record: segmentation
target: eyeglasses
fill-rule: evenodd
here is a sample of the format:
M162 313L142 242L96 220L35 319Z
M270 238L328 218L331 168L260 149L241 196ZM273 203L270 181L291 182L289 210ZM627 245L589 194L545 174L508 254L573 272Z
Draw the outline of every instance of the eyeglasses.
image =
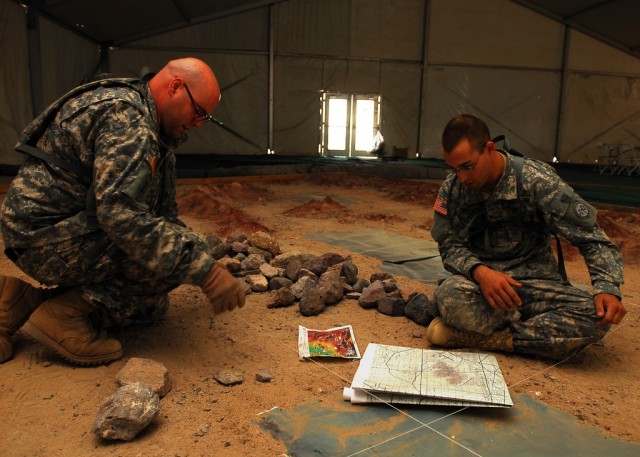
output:
M460 174L464 174L469 173L475 168L477 164L480 159L480 155L474 162L457 167L459 168L447 167L450 173ZM483 146L480 149L480 153L481 155L484 151L485 147L487 146L488 142L485 142Z
M457 174L461 174L470 173L476 166L480 158L479 156L474 162L458 167L459 168L448 167L449 172Z
M194 99L186 83L184 83L184 86L191 102L195 112L196 116L192 120L192 122L199 123L203 123L208 122L213 120L212 116L206 113L196 104Z

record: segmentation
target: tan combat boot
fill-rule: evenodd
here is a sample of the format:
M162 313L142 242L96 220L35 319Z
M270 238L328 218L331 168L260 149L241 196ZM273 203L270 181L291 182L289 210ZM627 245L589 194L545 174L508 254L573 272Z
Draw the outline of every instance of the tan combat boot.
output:
M11 357L13 349L11 341L11 338L15 333L25 322L33 311L52 294L49 291L32 286L28 283L17 278L9 276L0 275L0 363L3 363Z
M98 334L89 322L89 315L95 310L95 306L82 298L79 292L74 289L43 303L31 316L22 329L23 333L57 353L70 362L81 365L93 365L107 363L122 357L123 353L122 347L119 341Z
M450 348L460 348L465 347L474 348L491 351L513 352L513 342L512 335L509 329L500 330L490 335L483 335L479 333L468 331L462 331L448 326L443 322L441 317L436 317L430 324L427 330L426 338L432 345Z

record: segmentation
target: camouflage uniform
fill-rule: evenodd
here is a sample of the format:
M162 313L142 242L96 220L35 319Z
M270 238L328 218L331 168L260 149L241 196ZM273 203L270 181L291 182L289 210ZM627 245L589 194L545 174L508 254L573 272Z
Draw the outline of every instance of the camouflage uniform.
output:
M434 296L444 322L459 329L488 335L508 326L512 333L515 351L555 358L562 358L603 337L608 329L597 326L593 296L563 281L550 241L551 232L563 237L579 249L589 269L594 294L607 293L620 297L620 285L623 281L622 258L619 250L596 223L596 210L587 203L546 164L532 159L515 158L501 151L506 158L505 172L491 194L471 190L461 184L454 174L450 175L440 188L434 211L433 237L438 243L444 267L453 274L438 286ZM524 285L517 292L523 304L516 312L499 312L490 307L471 275L473 268L481 264L509 275ZM517 170L515 160L523 160L521 171Z
M167 293L181 284L202 284L212 264L204 239L185 226L178 218L174 149L186 139L172 140L162 136L157 121L156 108L146 83L132 81L124 85L95 84L88 90L76 90L56 102L26 128L19 143L30 143L43 151L89 171L85 177L44 160L28 156L9 189L2 208L1 227L7 255L27 274L45 285L79 289L85 299L93 301L112 325L152 321L164 313L168 305Z

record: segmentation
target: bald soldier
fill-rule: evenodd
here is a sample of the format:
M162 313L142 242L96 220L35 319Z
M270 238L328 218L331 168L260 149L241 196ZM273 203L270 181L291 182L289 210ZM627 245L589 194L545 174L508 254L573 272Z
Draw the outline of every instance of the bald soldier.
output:
M171 61L147 81L127 79L105 79L80 86L53 103L24 130L16 149L29 154L5 197L0 220L6 255L28 276L49 288L38 288L14 277L0 276L0 364L12 356L12 335L22 327L22 332L75 364L92 365L110 362L124 355L120 342L106 335L105 328L153 322L164 314L168 306L168 293L183 283L201 286L216 314L244 305L244 292L236 279L210 257L205 240L178 219L174 150L186 140L188 131L211 120L210 114L221 100L220 89L214 73L206 63L193 57Z
M444 267L453 274L439 285L434 296L440 315L429 324L427 339L436 346L473 348L524 353L555 359L565 358L603 337L612 324L618 324L626 313L621 301L620 285L623 281L623 261L619 250L596 223L596 211L556 174L555 170L546 163L512 155L506 151L497 149L484 122L472 115L460 115L450 120L442 134L442 153L451 173L441 187L434 208L433 239L437 240ZM591 275L592 294L572 286L562 276L550 242L551 234L562 236L580 250Z

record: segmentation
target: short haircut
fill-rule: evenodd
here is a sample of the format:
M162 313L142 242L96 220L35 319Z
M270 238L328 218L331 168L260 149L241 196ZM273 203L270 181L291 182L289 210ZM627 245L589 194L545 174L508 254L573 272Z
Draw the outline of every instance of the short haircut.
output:
M467 139L472 147L476 149L481 153L484 152L484 145L491 140L489 129L485 122L475 116L467 114L461 114L451 119L446 125L442 135L442 147L444 151L448 153L452 151L463 139Z

